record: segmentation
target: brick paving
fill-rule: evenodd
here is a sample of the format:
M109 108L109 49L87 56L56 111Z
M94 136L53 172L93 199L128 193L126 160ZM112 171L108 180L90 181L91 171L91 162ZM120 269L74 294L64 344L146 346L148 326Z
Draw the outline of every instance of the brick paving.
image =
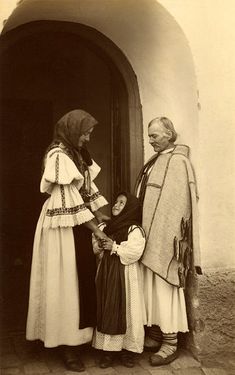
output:
M223 359L215 355L216 361L213 359L200 363L196 360L185 350L180 350L180 355L175 361L168 365L159 367L152 367L148 361L149 353L144 352L140 355L135 356L136 365L132 370L123 366L116 360L112 368L100 369L98 366L99 353L88 346L84 346L81 352L81 357L87 369L80 375L235 375L235 361L232 356ZM59 356L58 350L54 349L45 349L41 342L29 342L25 340L24 333L13 334L9 334L1 339L1 375L70 375L76 375L79 373L66 370Z

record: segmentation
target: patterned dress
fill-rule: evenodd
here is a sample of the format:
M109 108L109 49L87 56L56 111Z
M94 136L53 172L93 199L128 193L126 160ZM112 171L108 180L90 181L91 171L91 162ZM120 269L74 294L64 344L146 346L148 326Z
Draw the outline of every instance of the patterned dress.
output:
M90 327L79 329L80 312L79 305L79 276L77 272L73 228L82 224L94 218L93 212L108 203L99 192L93 181L101 169L94 161L89 168L89 174L91 182L91 193L88 201L84 202L80 192L84 183L84 179L62 144L48 152L45 162L45 169L41 180L40 191L50 195L43 205L35 233L31 273L29 305L26 335L28 340L41 339L46 347L55 347L59 345L79 345L91 341L94 328Z

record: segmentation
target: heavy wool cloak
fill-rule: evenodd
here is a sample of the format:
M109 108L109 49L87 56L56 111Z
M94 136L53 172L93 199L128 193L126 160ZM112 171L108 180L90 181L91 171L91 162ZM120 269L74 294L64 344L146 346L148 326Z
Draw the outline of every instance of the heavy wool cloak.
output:
M200 270L200 261L198 227L197 200L197 194L195 178L193 169L189 159L189 150L188 146L182 145L177 145L172 152L159 154L155 161L151 171L145 184L145 192L143 204L143 225L146 235L146 247L141 261L147 267L171 284L180 287L184 287L188 269L193 265Z

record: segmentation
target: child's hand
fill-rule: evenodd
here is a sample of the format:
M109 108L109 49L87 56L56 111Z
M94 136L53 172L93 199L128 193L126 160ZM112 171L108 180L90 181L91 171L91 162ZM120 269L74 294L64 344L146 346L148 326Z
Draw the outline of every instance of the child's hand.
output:
M111 251L112 249L113 244L113 240L109 239L111 238L105 238L107 239L102 239L101 241L103 250Z

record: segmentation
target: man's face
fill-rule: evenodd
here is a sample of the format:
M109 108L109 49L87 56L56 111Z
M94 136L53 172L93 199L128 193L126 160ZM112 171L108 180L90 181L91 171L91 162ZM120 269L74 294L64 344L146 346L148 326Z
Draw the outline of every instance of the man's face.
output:
M153 123L148 129L149 142L152 146L153 147L155 152L160 152L168 148L168 147L170 143L171 134L167 133L167 131L164 127L160 122L155 122L157 123Z

